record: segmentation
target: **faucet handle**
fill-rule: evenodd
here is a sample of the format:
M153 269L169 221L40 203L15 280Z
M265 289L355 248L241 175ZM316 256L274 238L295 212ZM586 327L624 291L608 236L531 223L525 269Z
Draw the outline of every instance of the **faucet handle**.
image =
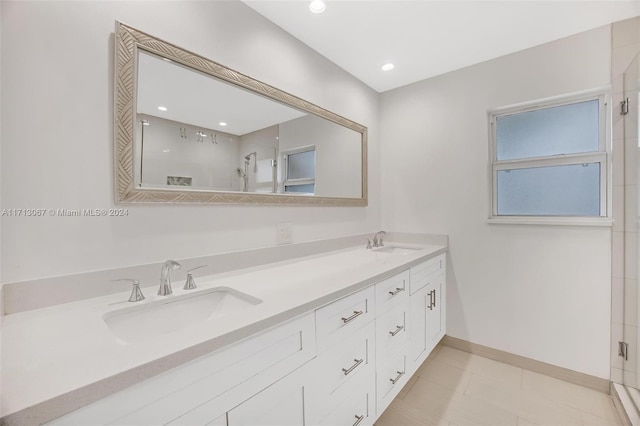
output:
M115 279L110 281L115 282L120 282L122 281L131 282L133 286L131 294L128 300L130 302L138 302L144 300L145 298L140 288L140 284L139 280L133 279L124 278L120 279Z
M197 288L195 281L192 276L192 271L206 267L209 265L204 264L206 265L202 265L192 268L187 271L187 278L185 284L183 288L185 290L189 290Z
M372 249L372 247L371 240L369 239L367 239L367 242L366 249Z

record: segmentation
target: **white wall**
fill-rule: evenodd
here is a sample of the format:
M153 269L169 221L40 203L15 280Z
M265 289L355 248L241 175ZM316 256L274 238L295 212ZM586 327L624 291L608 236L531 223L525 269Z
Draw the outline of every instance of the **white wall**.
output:
M2 282L7 282L161 261L168 258L185 258L254 247L275 246L275 225L279 222L293 222L293 241L298 242L376 231L380 226L379 173L378 94L239 2L12 2L2 1L2 156L1 171L3 206L7 208L109 208L113 202L113 81L113 32L116 19L282 89L369 127L370 207L363 208L224 206L153 206L129 207L129 217L99 218L58 217L24 218L2 218Z
M611 229L603 227L519 226L486 224L489 209L488 180L488 136L487 109L609 85L610 81L611 29L607 26L410 85L382 94L381 110L383 227L391 230L449 234L450 250L447 332L451 336L604 378L609 378L611 262Z

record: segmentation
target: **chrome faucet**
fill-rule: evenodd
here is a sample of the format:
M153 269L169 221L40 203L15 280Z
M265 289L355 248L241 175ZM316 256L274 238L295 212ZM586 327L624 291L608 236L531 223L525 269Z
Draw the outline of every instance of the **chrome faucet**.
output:
M373 247L383 247L384 245L383 238L382 240L382 235L386 235L388 234L384 231L380 231L376 233L373 240Z
M170 271L179 269L181 265L177 262L173 260L167 260L162 267L160 281L160 286L157 294L163 296L172 294L172 289L170 275Z

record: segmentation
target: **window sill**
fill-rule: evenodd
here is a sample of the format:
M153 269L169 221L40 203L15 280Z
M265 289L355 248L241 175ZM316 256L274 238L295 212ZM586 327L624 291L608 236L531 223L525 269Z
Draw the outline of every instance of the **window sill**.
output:
M513 225L549 225L572 226L584 226L607 227L613 227L613 219L606 217L590 217L586 218L580 217L528 217L524 216L520 217L515 217L491 217L486 221L490 224Z

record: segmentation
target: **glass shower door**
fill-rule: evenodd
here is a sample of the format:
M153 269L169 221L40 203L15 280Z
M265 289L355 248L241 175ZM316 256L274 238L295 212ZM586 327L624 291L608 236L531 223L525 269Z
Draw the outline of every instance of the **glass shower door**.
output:
M624 300L622 304L622 313L614 312L614 328L618 326L615 322L622 320L623 342L619 343L618 349L619 359L611 364L622 363L622 380L624 385L630 389L629 395L635 400L637 407L640 402L640 394L637 390L639 382L638 378L640 370L640 357L637 356L640 339L640 320L639 316L640 296L638 289L638 280L629 277L638 277L638 265L640 261L638 257L638 209L638 178L640 174L638 170L638 155L639 145L638 140L639 92L640 62L637 55L623 75L624 94L622 104L612 106L613 114L623 114L624 134L614 134L614 140L623 137L623 146L618 148L624 150L624 164L614 164L614 167L624 166L624 173L618 173L617 176L623 176L623 182L613 182L614 185L624 184L624 191L617 191L624 195L623 214L623 230L624 240L623 247L613 248L613 253L622 253L624 264L624 277L614 277L623 278ZM614 206L621 204L614 199ZM615 382L620 377L611 377ZM617 117L613 116L613 122L617 122ZM613 262L623 260L611 258Z

